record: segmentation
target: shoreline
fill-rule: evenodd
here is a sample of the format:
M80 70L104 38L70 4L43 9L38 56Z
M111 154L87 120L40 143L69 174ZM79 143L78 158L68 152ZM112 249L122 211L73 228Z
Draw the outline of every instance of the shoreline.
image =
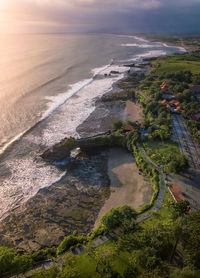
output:
M64 177L62 181L47 188L40 189L36 195L20 206L7 213L0 223L0 234L1 238L0 245L5 244L21 252L32 252L40 249L58 245L63 238L76 230L81 234L89 234L92 230L97 217L101 209L112 194L111 191L107 168L108 156L104 151L98 154L80 155L80 160L72 164L67 168L68 174ZM99 125L94 120L97 115L97 109L100 116L105 106L109 111L111 116L108 125L112 125L113 115L119 116L119 111L122 118L128 100L126 95L121 101L122 95L117 95L123 90L119 90L115 90L105 94L99 99L96 102L97 107L87 120L81 124L78 128L82 128L82 132L88 135L87 125L93 123L95 128L89 134L94 134L107 130L104 118L108 116L103 114ZM123 84L128 76L117 82L117 84ZM112 101L106 99L116 92ZM140 73L136 73L137 79L141 79ZM138 115L138 113L133 110L133 114ZM15 219L19 219L16 224ZM117 86L115 82L114 89ZM128 108L130 111L130 102ZM135 108L136 104L132 103Z
M127 106L128 99L124 100L121 100L120 97L116 101L117 95L111 102L105 98L111 96L115 93L117 94L121 92L120 91L124 93L125 89L129 87L126 83L130 82L128 73L123 78L113 83L113 86L111 91L104 94L102 97L98 98L95 104L95 109L84 122L77 127L77 130L81 137L86 134L93 135L97 133L106 131L108 127L112 124L113 120L115 117L119 118L119 114L123 118L124 116L122 110L124 111L127 107L126 115L128 114L130 117L130 109L131 111L130 102ZM131 88L134 89L134 85L136 86L145 78L145 74L147 74L148 65L149 63L143 65L141 72L135 72L131 74L136 76L135 84L131 84ZM24 206L28 203L34 207L38 201L37 197L43 192L44 193L55 189L55 184L52 188L40 189L37 194L30 199L30 202L27 202ZM16 241L15 246L22 246L17 250L25 248L25 242L19 238L19 232L16 239L15 236L12 240L14 244L14 241ZM30 248L29 251L35 248L38 249L38 242L35 246L33 243L32 247L28 246ZM17 210L21 218L24 213L20 214L20 210L20 209L13 210L13 216ZM106 190L109 188L105 188L105 198L109 198L108 197L110 193ZM138 120L141 119L141 115L137 112L133 118L137 116ZM62 233L60 235L58 231L59 239L60 239L67 235ZM42 235L46 234L45 229L45 225L43 225ZM38 216L33 214L33 221L38 219ZM105 205L103 203L97 205L100 212L99 205L101 208ZM116 89L119 84L124 88ZM7 223L8 225L11 219L7 218ZM40 234L37 241L42 239ZM59 185L56 185L58 188L59 194L60 192ZM106 202L106 200L101 199L101 202ZM97 215L93 215L92 221L94 221L94 217ZM39 243L43 246L45 246L45 243ZM72 230L70 230L68 234L71 234ZM87 228L90 228L88 224L87 222ZM106 112L107 114L102 113L102 111ZM25 229L25 233L27 233L27 229ZM52 218L47 221L52 221ZM80 193L78 190L76 194ZM92 126L91 130L88 129ZM105 119L109 119L106 122ZM36 203L33 203L35 199ZM20 207L23 209L23 205ZM67 228L67 225L63 226ZM49 210L48 206L46 209ZM55 246L57 243L54 242ZM58 204L55 203L54 206ZM97 116L101 116L100 118ZM87 196L91 196L90 194Z

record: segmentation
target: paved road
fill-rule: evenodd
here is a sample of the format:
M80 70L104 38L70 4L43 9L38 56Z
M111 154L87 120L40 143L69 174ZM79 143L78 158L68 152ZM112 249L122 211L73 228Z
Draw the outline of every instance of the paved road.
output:
M180 115L172 114L172 121L174 134L176 137L180 148L182 153L187 157L191 168L198 169L199 169L200 165L200 153L199 148L195 142L193 141L181 116Z

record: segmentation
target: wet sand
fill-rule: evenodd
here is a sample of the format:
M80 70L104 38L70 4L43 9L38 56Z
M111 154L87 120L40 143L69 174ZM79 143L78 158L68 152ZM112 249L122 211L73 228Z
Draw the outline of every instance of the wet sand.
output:
M128 205L136 209L148 202L149 202L152 196L152 189L149 181L140 175L132 154L123 149L119 148L114 148L109 150L108 168L108 172L111 184L110 185L111 193L109 198L105 202L99 213L97 220L96 220L94 228L97 228L101 217L109 210L116 207L123 205Z
M137 104L129 100L128 101L127 99L126 104L123 114L124 120L137 121L141 121L143 120L143 116L142 111L139 105L140 104Z

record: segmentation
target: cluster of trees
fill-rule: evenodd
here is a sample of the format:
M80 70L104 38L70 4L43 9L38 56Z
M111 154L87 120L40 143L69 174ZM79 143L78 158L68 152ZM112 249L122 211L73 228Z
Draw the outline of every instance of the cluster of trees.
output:
M171 129L172 128L171 121L171 116L169 112L167 111L165 106L158 101L152 101L151 103L147 105L145 109L143 110L145 117L146 123L148 122L149 129L148 129L150 133L149 138L150 139L156 139L165 140L170 138L172 134Z
M57 250L57 255L61 255L62 253L66 252L72 248L72 249L79 244L85 244L88 240L88 238L84 236L80 236L70 235L64 238L64 239L58 247Z
M200 277L200 232L199 228L200 218L200 210L199 210L184 218L184 214L188 211L188 201L182 201L179 203L171 203L170 200L168 206L171 206L171 213L168 220L162 220L159 215L155 213L153 222L148 222L148 224L136 225L119 236L110 244L101 246L100 248L95 248L88 246L86 255L80 259L85 260L85 267L84 276L82 274L83 268L79 268L80 258L69 253L65 256L65 262L61 271L53 269L45 273L38 274L33 277L67 278L78 277L93 277L142 278L187 278L196 278ZM108 222L112 223L113 219Z
M170 161L167 165L166 170L165 168L166 172L171 173L178 173L182 172L187 169L189 165L187 160L185 156L181 154L179 156L175 155L172 156Z
M189 88L192 84L200 85L200 73L194 74L189 70L185 70L173 72L168 71L168 72L159 71L160 64L158 62L154 71L152 71L151 75L145 79L145 80L140 86L141 89L154 100L150 105L147 103L143 106L146 120L150 121L151 123L155 122L156 123L150 130L151 132L150 139L160 139L162 140L170 137L170 131L171 127L170 120L170 116L165 117L168 113L161 110L161 116L159 111L160 107L158 101L162 99L162 93L160 89L160 86L163 81L167 80L169 84L169 91L173 92L176 98L181 104L181 113L185 119L188 127L194 139L200 144L200 136L199 132L200 128L200 124L197 122L191 120L191 116L195 114L200 113L200 106L198 101L196 97L193 93ZM199 50L189 53L178 55L174 55L162 59L169 60L173 62L190 61L199 61L200 54ZM162 126L156 129L156 124ZM156 107L158 111L156 114ZM165 107L163 104L163 110ZM159 118L159 121L156 120Z
M45 250L40 250L31 254L20 254L16 253L13 249L8 248L4 246L0 246L0 276L3 277L3 275L8 274L22 273L28 271L28 270L34 268L32 267L42 261L52 258L56 256L56 248L49 248Z
M135 220L137 216L137 212L132 208L126 205L115 208L113 208L106 213L101 219L101 223L109 230L107 231L111 231L119 227L124 227L122 228L126 229L132 226L134 218Z

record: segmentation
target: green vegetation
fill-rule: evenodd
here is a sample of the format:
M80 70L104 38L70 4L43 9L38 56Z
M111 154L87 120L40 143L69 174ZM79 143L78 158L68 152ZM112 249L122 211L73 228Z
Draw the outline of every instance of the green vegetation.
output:
M66 237L65 238L58 247L57 250L57 255L61 255L63 253L67 251L72 247L74 247L78 244L83 244L87 242L88 241L87 237L83 236L76 236L70 235Z
M166 191L165 198L162 207L157 213L153 213L150 218L128 229L113 240L105 243L100 246L95 248L90 245L86 246L86 252L77 256L67 252L63 257L64 263L62 270L57 270L57 276L54 276L54 269L44 272L33 277L56 277L60 278L67 277L135 277L143 278L146 277L165 278L185 277L198 278L200 273L200 232L199 228L200 214L200 210L184 218L184 209L177 214L177 208L169 191Z
M41 261L51 258L56 255L61 256L64 262L61 268L52 268L45 272L37 273L32 276L36 278L43 277L53 278L82 277L128 277L153 278L200 277L200 210L184 217L190 211L188 200L175 203L170 193L167 191L161 209L155 213L151 213L151 217L135 226L134 221L138 214L135 210L125 205L108 211L102 218L99 227L88 236L70 235L63 240L56 250L52 249L42 250L29 255L16 253L6 247L0 247L0 275L25 272ZM163 96L160 87L163 81L167 81L169 85L169 90L180 103L182 115L194 139L200 143L199 126L198 122L191 119L192 115L200 112L200 106L196 95L188 88L192 85L200 83L200 51L196 50L190 53L170 55L159 59L152 63L155 68L139 87L150 99L146 98L138 93L134 93L134 97L136 97L143 109L145 130L148 130L148 135L143 135L140 127L140 123L127 121L116 120L113 124L114 131L109 135L95 137L87 140L87 144L83 143L83 145L73 138L67 138L56 146L67 152L76 147L112 147L116 146L125 148L134 154L138 168L143 174L150 179L153 190L152 200L139 209L139 215L152 207L158 195L160 187L160 177L158 171L143 157L139 144L142 144L148 156L167 173L178 173L188 167L187 161L180 151L177 144L169 140L172 134L171 114L161 102ZM97 237L105 234L118 228L122 227L124 231L120 236L96 248L92 247L92 241ZM86 249L86 253L76 256L69 251L83 244ZM133 130L129 132L123 131L126 125L132 126ZM200 47L200 38L194 38ZM74 211L75 216L80 212ZM181 39L181 43L187 43ZM180 40L176 42L180 45Z
M23 255L18 254L11 249L8 248L4 246L0 246L0 275L10 274L21 273L25 272L32 268L35 265L42 261L52 258L56 256L56 249L54 248L50 248L45 250L40 250L31 254L21 254Z
M164 105L161 104L160 100L162 100L162 94L160 87L163 81L167 81L169 85L169 90L180 103L181 113L190 132L196 142L200 143L200 122L191 119L193 115L200 113L200 108L199 101L196 94L191 91L189 87L196 84L200 86L200 50L197 50L190 53L169 55L151 63L155 66L151 73L140 86L140 89L152 99L152 103L148 104L144 102L144 99L139 98L139 99L144 110L145 119L151 133L149 136L152 139L165 139L170 138L171 132L171 118L169 112Z
M200 35L198 34L186 34L178 35L168 34L170 35L164 34L149 34L151 35L144 34L144 36L150 38L148 39L153 39L157 41L160 41L175 45L188 48L191 50L195 50L199 48L200 48Z
M115 120L113 123L113 128L114 130L118 130L122 128L123 126L123 122L120 120Z
M159 192L160 186L160 177L158 171L145 159L140 150L138 147L134 146L133 148L134 154L136 161L136 163L139 168L143 173L146 176L150 178L151 184L153 189L153 193L151 201L140 208L139 211L140 214L143 213L149 209L153 206L155 201L157 198Z
M110 210L102 217L101 222L109 231L111 231L119 227L126 229L132 225L133 221L133 219L135 219L137 215L137 212L133 209L130 207L126 205L116 208L113 208Z
M168 140L166 141L155 141L151 140L143 143L144 148L148 156L167 173L177 173L182 171L188 167L188 165L187 161L183 155L181 153L177 143Z

